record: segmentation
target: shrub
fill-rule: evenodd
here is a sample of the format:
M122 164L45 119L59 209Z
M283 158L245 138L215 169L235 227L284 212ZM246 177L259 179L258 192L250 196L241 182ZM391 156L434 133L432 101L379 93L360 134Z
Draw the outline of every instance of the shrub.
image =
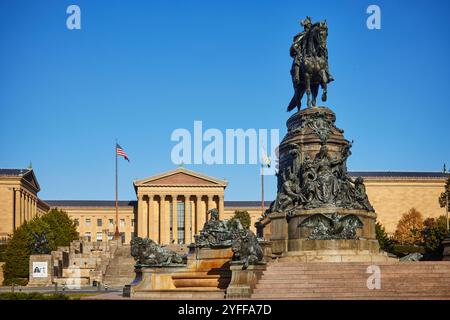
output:
M423 230L423 218L421 213L414 208L411 208L408 213L403 214L397 225L397 227L394 236L394 240L401 244L418 244L422 243L423 239L422 228Z
M10 286L14 284L14 285L25 286L28 284L28 278L7 278L9 279L4 279L3 284L5 286Z
M27 292L9 292L7 293L0 293L0 300L67 300L71 299L67 295L63 294L45 294L37 292L25 293Z
M242 211L236 210L233 217L231 218L229 222L230 224L234 224L236 220L239 220L244 229L249 229L251 222L251 218L248 212L246 211Z
M396 255L397 256L402 257L409 254L414 253L419 253L424 254L426 249L422 246L407 244L393 244L391 253Z

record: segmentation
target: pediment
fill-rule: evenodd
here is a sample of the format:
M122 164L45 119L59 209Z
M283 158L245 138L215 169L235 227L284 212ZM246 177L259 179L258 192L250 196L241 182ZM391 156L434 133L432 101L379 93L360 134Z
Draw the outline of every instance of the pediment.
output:
M35 175L33 171L34 170L31 170L29 171L23 175L23 179L37 191L35 192L39 192L40 191L40 187L38 183Z
M177 169L166 173L139 180L134 182L135 186L177 186L226 186L227 182L226 181L203 175L199 173L182 168Z

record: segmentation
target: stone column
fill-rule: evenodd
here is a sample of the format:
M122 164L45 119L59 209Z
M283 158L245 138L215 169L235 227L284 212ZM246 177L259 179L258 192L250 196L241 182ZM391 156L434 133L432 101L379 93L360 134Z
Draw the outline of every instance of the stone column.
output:
M184 238L185 244L190 244L192 241L192 234L190 226L191 226L191 222L190 207L190 195L184 195L184 200L185 198L184 205L184 217L185 222L184 227Z
M154 241L155 241L158 243L162 242L161 241L161 233L160 235L161 225L160 217L161 211L161 207L160 202L156 201L155 195L153 198L154 221L154 231L155 237Z
M16 190L15 193L15 221L14 228L18 228L21 224L21 195L20 190Z
M197 195L196 196L196 225L197 227L196 234L199 234L202 229L205 222L205 211L204 204L202 200L202 196L203 195L199 194Z
M219 195L218 198L219 203L218 201L219 218L220 220L224 219L224 212L225 214L224 209L224 197L223 195Z
M166 195L162 194L161 196L160 194L160 244L167 244L166 239L168 236L169 229L168 231L167 227L167 221L168 219L165 200Z
M24 223L25 221L25 195L23 191L21 191L20 194L20 224Z
M146 219L143 217L146 215L144 209L144 196L142 195L138 195L138 209L137 228L138 236L141 237L146 237Z
M207 198L208 199L207 202L208 203L207 206L207 212L213 208L215 208L214 202L213 199L213 195L208 195ZM209 220L209 217L208 214L206 219Z
M28 221L29 220L28 215L28 208L29 210L28 206L29 208L28 201L28 195L29 194L25 193L24 201L25 209L24 213L25 217L25 221Z
M177 204L177 195L175 194L173 195L172 196L172 239L176 245L178 242L178 223Z
M142 227L143 237L148 237L148 218L149 214L148 209L148 197L147 195L143 195L142 199L143 209L142 213L143 215L143 225Z
M157 241L155 230L157 226L154 223L154 219L155 213L153 199L153 195L148 195L148 214L147 229L147 233L149 238L155 241Z

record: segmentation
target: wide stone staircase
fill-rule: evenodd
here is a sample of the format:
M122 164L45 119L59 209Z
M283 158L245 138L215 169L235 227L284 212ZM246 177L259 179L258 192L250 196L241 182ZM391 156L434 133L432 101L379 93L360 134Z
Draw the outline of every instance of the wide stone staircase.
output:
M130 283L134 280L135 274L134 269L135 261L130 252L130 245L122 245L118 246L114 254L114 257L107 266L106 271L104 278L104 283L110 286L123 286Z
M419 262L378 262L374 263L360 262L336 263L270 262L253 291L251 299L450 299L450 261ZM367 270L371 266L378 266L380 273L379 289L372 277L376 275L372 272L377 267Z

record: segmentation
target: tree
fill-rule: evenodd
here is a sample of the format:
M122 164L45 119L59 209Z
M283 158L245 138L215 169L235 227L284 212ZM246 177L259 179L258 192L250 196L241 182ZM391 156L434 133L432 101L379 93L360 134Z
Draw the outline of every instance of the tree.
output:
M384 226L382 225L378 222L376 222L375 227L376 237L379 243L381 249L387 252L391 252L393 247L393 242L389 237L386 232Z
M423 230L423 218L421 213L414 208L411 208L408 213L404 213L398 223L396 230L394 234L394 239L401 244L409 244L416 245L422 243L423 239L422 228Z
M251 218L248 212L246 211L242 211L236 210L233 217L230 219L230 223L232 223L233 224L236 220L240 220L242 227L248 230L251 224Z
M440 207L446 207L447 213L446 218L447 220L448 218L448 212L449 208L448 207L450 203L450 177L449 177L446 183L444 192L440 194L440 196L438 200L440 205ZM446 219L446 229L448 230L449 228L449 223Z
M29 274L29 265L28 263L31 250L32 237L29 231L28 221L15 230L11 238L8 243L5 254L5 263L3 266L4 280L4 284L7 285L13 280L17 278L27 278Z
M424 244L426 252L431 254L434 256L441 256L443 249L442 242L445 238L446 234L446 216L441 216L436 219L432 218L428 218L424 221L423 236L424 240Z
M18 284L18 279L28 278L29 274L29 258L33 251L33 247L35 239L32 233L45 234L48 241L48 248L51 250L56 250L58 246L68 246L71 241L75 240L78 236L75 223L71 220L65 212L53 208L52 210L40 217L35 217L30 221L26 222L16 229L8 243L5 254L4 277L4 284L9 284L13 281Z
M58 246L69 246L70 242L78 238L78 233L76 229L76 225L74 221L70 219L66 212L56 209L52 209L46 214L42 216L42 220L47 224L52 233L53 237L53 246L52 250L56 250Z

